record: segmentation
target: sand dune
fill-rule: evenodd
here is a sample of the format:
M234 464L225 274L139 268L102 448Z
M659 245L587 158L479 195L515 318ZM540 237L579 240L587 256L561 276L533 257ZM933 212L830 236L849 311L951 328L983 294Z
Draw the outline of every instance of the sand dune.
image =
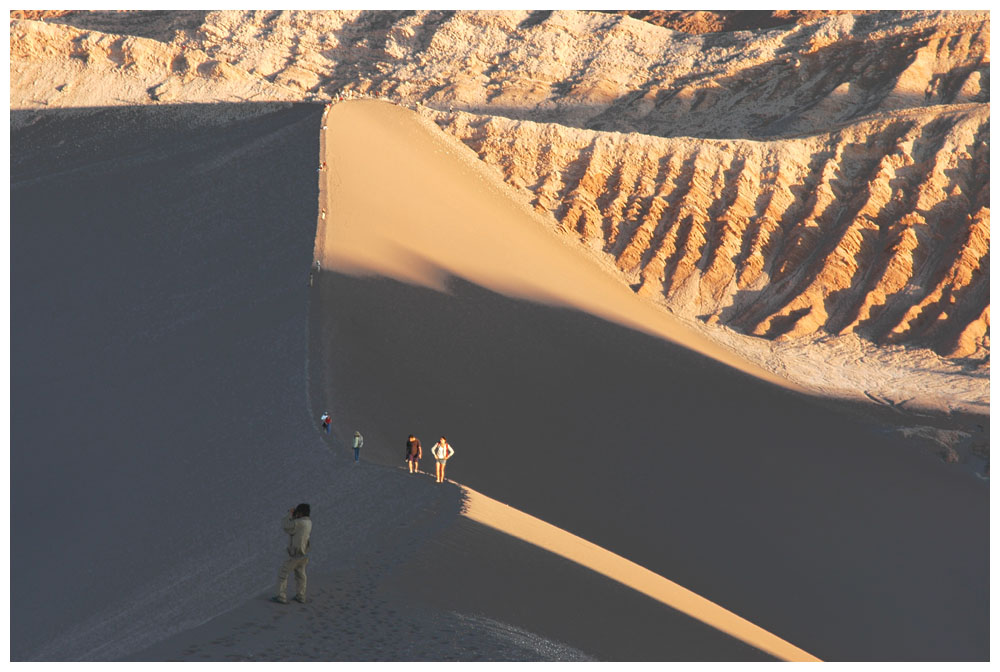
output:
M492 174L483 170L462 146L425 125L421 118L403 108L375 101L358 101L334 105L325 119L329 129L324 136L326 170L321 173L321 201L328 214L320 223L317 256L325 268L338 271L368 272L442 289L446 278L456 276L506 295L580 309L626 326L669 339L775 384L796 387L672 321L670 316L646 304L550 232L508 193ZM392 184L390 198L378 195L378 184Z
M320 106L260 105L67 110L21 116L12 135L12 300L11 505L11 660L167 660L203 658L189 643L171 649L176 637L197 636L199 626L221 614L251 613L211 639L227 661L236 657L346 659L486 659L522 660L587 658L586 654L491 620L453 615L389 596L389 606L369 594L391 575L394 565L459 515L459 496L367 465L357 472L323 443L309 408L307 273L315 234L316 164ZM320 634L303 622L292 635L267 628L276 613L267 601L284 542L277 521L290 502L311 501L317 526L312 581L317 604L335 610ZM391 613L411 613L426 635L381 648L375 641L393 633L396 622ZM422 514L411 529L401 530L398 513L385 502L401 495ZM370 625L370 639L351 635L356 618ZM452 639L431 646L435 627L451 633ZM336 612L349 602L357 608L349 621ZM252 644L233 648L241 633L252 633ZM307 648L296 645L303 634L313 640Z
M708 326L704 333L764 368L824 395L944 412L979 412L989 404L988 190L984 178L989 145L988 14L980 12L840 12L630 13L648 21L603 12L297 11L214 12L20 12L12 23L12 107L21 108L255 100L324 100L341 96L375 96L427 111L444 129L463 140L568 237L599 257L646 300Z
M99 12L25 11L11 16L11 660L756 660L981 660L989 658L989 253L989 13L980 12L876 12L804 15L750 32L699 33L725 24L709 15L657 16L691 33L600 12ZM310 604L281 611L267 601L283 541L274 518L302 499L312 502L317 526ZM399 470L402 439L412 431L426 440L446 432L458 451L445 486ZM344 448L357 427L366 433L365 462L355 466ZM335 431L321 436L314 419L332 410ZM307 283L312 258L325 270Z
M602 284L614 278L588 259L564 265L554 260L534 272L532 250L562 251L560 239L517 221L534 217L530 211L500 198L505 190L498 177L475 169L449 137L421 123L416 114L373 101L336 104L326 117L325 150L317 253L324 266L311 320L318 393L338 415L369 429L373 459L387 465L399 464L403 437L412 432L426 439L445 432L459 453L448 471L454 480L631 561L694 592L822 659L938 658L958 654L941 650L942 639L969 642L971 620L940 638L941 614L982 612L985 596L953 583L928 585L922 578L936 563L956 561L928 551L927 538L950 534L951 543L986 543L972 528L959 529L941 505L986 514L981 484L957 474L946 485L933 460L922 461L893 430L754 377L707 351L678 324L639 321L669 319L628 293L612 312L603 306ZM444 595L432 595L445 608L481 606L531 622L510 603L518 593L506 585L505 597L464 581L462 597L448 590L457 577L435 582ZM903 625L891 616L904 604L915 619ZM469 551L442 548L449 567ZM930 563L900 570L899 555ZM869 618L888 624L872 641ZM954 570L963 577L982 572L970 566ZM803 618L804 605L824 605ZM552 623L532 624L531 630L545 632Z
M782 660L797 662L818 662L817 658L674 583L646 569L566 532L473 491L466 489L466 501L462 513L471 519L557 554L626 585Z
M492 619L489 600L472 609L442 608L391 587L410 559L459 524L460 492L365 463L356 471L343 453L326 449L313 421L309 393L322 394L322 366L307 368L308 289L306 280L315 234L317 140L322 107L266 105L67 110L19 115L12 133L12 244L17 251L12 267L12 401L11 512L12 588L11 655L13 660L288 660L504 660L668 658L759 659L763 655L660 605L653 609L622 587L606 587L592 573L578 572L566 586L574 595L602 595L589 622L612 601L642 634L641 619L671 622L672 637L615 637L596 645L550 628L583 613L571 597L549 608L546 623L520 627L514 614ZM275 520L290 501L311 500L317 527L312 575L313 611L277 613L267 601L283 542ZM508 561L507 570L548 583L567 575L566 564L540 568L538 555ZM498 586L494 576L474 564L454 571L452 591L464 585ZM350 431L346 416L338 418L332 448ZM511 541L492 538L487 547L510 557ZM395 502L401 497L416 514L402 524ZM404 582L410 589L427 583L423 576ZM402 615L414 626L398 637ZM372 436L370 457L378 451L379 438Z
M110 660L233 606L271 582L273 533L264 523L295 499L312 496L322 508L330 469L307 411L304 326L308 306L304 277L310 260L317 192L313 172L319 111L309 108L273 105L248 108L203 107L62 111L32 115L11 137L12 352L11 447L11 655L13 660ZM314 467L299 474L291 466L306 459Z

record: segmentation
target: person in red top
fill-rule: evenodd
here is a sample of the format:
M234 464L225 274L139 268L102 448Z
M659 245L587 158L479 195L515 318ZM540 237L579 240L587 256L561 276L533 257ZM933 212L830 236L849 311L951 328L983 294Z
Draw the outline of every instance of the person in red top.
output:
M422 457L422 449L420 441L412 433L408 438L406 445L406 456L405 458L409 465L410 473L419 472L419 461Z

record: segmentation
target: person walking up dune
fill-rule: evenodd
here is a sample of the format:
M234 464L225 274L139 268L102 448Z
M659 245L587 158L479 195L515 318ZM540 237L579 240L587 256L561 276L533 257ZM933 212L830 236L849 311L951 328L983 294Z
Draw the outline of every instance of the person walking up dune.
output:
M330 431L331 420L332 421L330 414L328 412L324 412L321 418L322 427L328 435Z
M449 444L444 436L441 436L437 443L432 447L432 454L436 460L436 472L437 482L440 483L444 481L446 464L447 460L453 456L455 451Z
M355 431L353 443L354 453L355 462L358 463L360 450L363 446L364 440L362 435L359 431Z
M406 451L405 458L409 465L409 469L410 473L419 472L419 461L422 457L422 447L420 441L412 433L408 438L406 445Z
M283 522L283 529L290 537L289 544L287 548L288 557L279 570L277 595L271 600L283 604L287 604L287 582L290 573L294 572L296 580L296 587L297 591L294 599L303 604L306 600L307 577L305 571L309 558L310 539L312 525L310 517L310 505L306 503L302 503L289 510Z

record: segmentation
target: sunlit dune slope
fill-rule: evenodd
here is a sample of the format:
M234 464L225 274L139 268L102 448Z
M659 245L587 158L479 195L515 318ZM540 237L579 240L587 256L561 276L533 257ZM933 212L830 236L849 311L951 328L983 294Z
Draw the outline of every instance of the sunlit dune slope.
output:
M515 200L496 176L483 169L468 150L407 109L375 101L353 101L333 106L327 116L323 140L326 168L320 171L324 215L318 240L317 256L326 270L375 273L444 290L444 279L453 275L504 294L555 305L574 307L619 324L676 342L767 381L791 387L788 382L752 364L673 321L669 315L641 301L629 289L555 235L530 210Z
M630 587L639 592L680 611L781 660L800 662L819 662L816 657L675 583L605 549L474 491L464 488L465 502L463 513L470 519L559 555Z

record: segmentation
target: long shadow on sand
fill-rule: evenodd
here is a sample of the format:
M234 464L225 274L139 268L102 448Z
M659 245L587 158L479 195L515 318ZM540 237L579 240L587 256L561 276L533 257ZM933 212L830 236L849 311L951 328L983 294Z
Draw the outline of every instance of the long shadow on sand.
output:
M448 295L386 279L326 273L311 307L313 384L347 431L362 428L369 456L386 464L401 465L405 436L415 432L427 447L445 433L458 452L447 468L449 477L612 550L712 600L815 655L828 660L981 660L989 657L989 494L987 485L916 450L895 433L847 411L771 386L675 345L579 313L507 298L455 279ZM455 596L454 603L475 599Z

